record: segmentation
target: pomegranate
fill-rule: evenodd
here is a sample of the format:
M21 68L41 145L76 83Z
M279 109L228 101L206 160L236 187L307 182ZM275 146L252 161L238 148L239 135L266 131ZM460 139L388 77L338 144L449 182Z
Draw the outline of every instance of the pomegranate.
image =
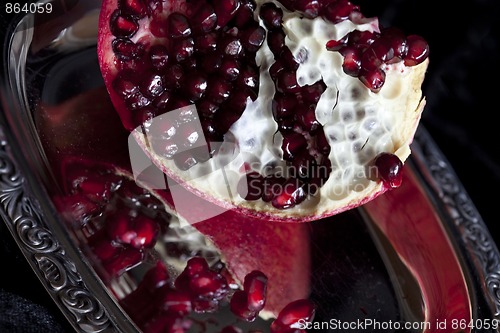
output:
M428 61L429 47L423 38L415 35L407 36L396 28L381 29L376 18L365 18L358 6L346 0L305 1L291 0L274 1L258 0L192 1L176 0L104 0L100 14L98 49L99 63L108 92L125 128L131 131L153 162L171 178L189 190L216 205L267 221L308 221L335 214L361 205L396 185L380 175L374 161L379 154L391 154L403 164L410 153L409 147L425 104L421 89Z

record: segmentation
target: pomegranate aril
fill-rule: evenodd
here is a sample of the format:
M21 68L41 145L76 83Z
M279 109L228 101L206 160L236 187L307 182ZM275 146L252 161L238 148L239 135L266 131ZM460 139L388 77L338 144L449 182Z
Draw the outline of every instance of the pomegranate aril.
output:
M375 159L375 165L377 169L378 177L382 180L384 184L390 188L396 188L400 186L402 182L402 173L403 165L400 159L396 155L389 153L380 153Z
M279 121L283 119L293 117L295 114L294 110L296 107L298 102L296 97L292 94L276 94L272 102L272 106L273 116L276 121Z
M247 294L247 305L248 309L252 311L259 312L264 308L266 300L267 287L268 279L266 275L260 271L255 270L251 272L245 276L244 283L244 290Z
M116 256L109 260L103 263L103 266L110 275L114 276L118 276L139 264L143 259L143 253L139 250L132 247L128 247L120 251Z
M184 82L184 89L183 91L187 98L194 102L200 99L204 94L207 89L207 80L204 74L198 72L194 72L186 75Z
M181 65L177 64L174 64L166 69L165 72L165 79L166 77L165 83L166 87L170 88L171 89L178 88L184 83L182 82L184 75L184 70Z
M162 301L163 309L168 312L177 314L182 316L188 314L192 309L191 298L189 294L185 292L174 290L168 290L164 297Z
M173 38L185 38L191 35L191 28L188 21L187 17L180 13L174 12L168 16L167 20L169 36Z
M361 50L357 47L350 46L346 46L342 48L341 47L340 52L344 57L342 66L344 73L354 77L358 77L362 64L362 54ZM364 55L367 53L363 53L363 57Z
M204 3L199 6L195 12L190 18L190 21L194 32L198 34L204 34L209 32L213 30L217 23L217 15L216 15L213 7L209 3Z
M229 82L220 78L217 77L209 79L206 93L206 97L214 103L219 104L225 101L231 94L232 86Z
M120 0L119 5L119 7L121 10L141 18L147 14L147 10L146 6L143 1L144 0Z
M406 38L404 34L401 30L397 28L392 27L383 30L379 39L383 43L387 45L389 49L389 56L387 56L385 62L388 63L393 63L398 62L403 60L407 53L407 43Z
M291 133L283 134L283 141L281 146L283 153L283 159L287 161L292 161L300 151L307 147L307 141L303 134L293 132Z
M251 88L258 89L259 83L259 76L257 71L253 68L249 66L243 67L245 68L240 69L240 74L237 80L236 81L236 85L240 86L245 86Z
M149 53L150 60L152 65L155 69L160 71L165 69L166 68L168 64L169 54L168 49L162 45L155 45L150 48Z
M241 290L237 290L232 296L230 302L230 309L233 314L242 319L246 321L251 322L255 320L257 316L256 312L249 309L248 306L248 295L245 291Z
M239 8L234 18L234 23L236 27L241 28L246 28L246 27L254 22L254 12L257 6L254 0L242 0Z
M364 31L356 30L352 30L347 36L347 44L349 45L358 47L362 49L365 49L375 41L379 36L379 34L377 33L366 30Z
M127 39L120 38L116 38L112 43L112 48L114 52L118 59L124 61L128 61L133 59L137 59L141 58L144 52L144 48L142 44L137 44Z
M225 37L221 44L221 49L224 55L226 56L233 57L237 58L243 56L245 51L241 40L239 38L232 36L227 36Z
M203 54L212 52L216 50L217 46L217 34L215 33L211 33L196 37L195 42L195 51Z
M240 0L219 0L214 2L214 9L217 16L217 27L224 27L235 15L237 11L240 6Z
M295 71L299 68L299 64L293 55L288 47L284 47L279 54L278 58L281 59L282 62L285 67L286 68L290 71Z
M415 66L421 63L428 58L429 52L429 46L426 40L419 36L415 35L411 35L407 37L408 50L407 54L404 58L404 64L407 66Z
M224 58L219 69L221 77L228 81L233 81L237 79L239 75L240 71L239 67L241 66L239 62L235 59L231 58Z
M286 182L286 178L278 176L272 175L264 177L263 187L262 200L266 202L269 202L273 200L277 195L281 193L282 189L282 185Z
M263 20L265 27L269 30L274 30L281 29L282 20L283 16L283 12L281 8L277 7L273 2L267 2L262 5L260 9L259 16Z
M149 218L141 215L135 218L134 225L134 229L137 235L131 240L130 244L136 248L140 249L149 248L153 247L156 243L157 238L159 234L159 228L157 223L153 220Z
M285 45L285 34L282 29L278 29L280 30L269 31L267 35L267 44L269 48L273 54L280 54L280 52L284 49Z
M115 257L123 250L122 246L113 243L107 239L100 239L97 241L91 243L90 247L94 255L102 262L108 261Z
M381 89L385 82L385 78L386 76L385 72L381 69L374 69L376 70L369 71L361 70L359 74L359 78L363 84L373 92L377 92Z
M278 92L283 93L296 93L300 91L300 87L297 81L296 74L295 72L291 72L286 70L282 70L278 75L276 82L276 88Z
M296 9L304 13L306 17L311 18L316 18L319 14L321 7L320 2L317 0L296 0L294 5Z
M277 318L273 322L270 328L272 333L283 333L288 332L292 329L298 329L300 324L310 322L314 319L315 312L315 308L314 304L310 301L306 299L300 299L290 303L283 308L279 313Z
M337 0L339 1L332 2L322 9L322 16L326 19L335 24L344 21L348 19L350 14L355 10L359 9L347 0Z
M326 45L326 49L330 51L338 51L344 47L346 45L345 40L339 39L341 40L332 40L328 41Z
M303 105L299 108L298 115L298 119L300 124L302 128L311 134L315 135L319 128L321 128L321 124L317 121L315 114L315 111L316 105L313 104L306 107Z
M153 98L159 96L165 89L164 82L164 78L158 74L152 73L154 74L147 75L143 80L141 83L141 88L142 86L144 90L143 92Z
M215 298L219 298L221 294L225 294L227 290L227 283L223 277L217 273L209 270L207 271L201 272L192 277L190 281L190 288L191 292L198 296L205 297Z
M168 273L167 267L165 265L162 261L158 261L154 267L150 268L144 276L139 285L137 289L144 289L151 293L155 292L159 288L165 285L169 282L170 277Z
M291 178L285 182L282 186L280 193L272 199L271 203L275 208L280 209L289 209L302 202L307 198L307 193L305 189L305 184L300 180Z
M136 20L131 16L122 15L120 10L116 10L111 17L110 26L112 34L117 37L126 37L130 38L136 33L139 27Z
M175 59L176 57L177 62L181 62L185 61L194 54L194 40L191 38L188 38L177 41L172 47L172 53L175 54Z
M257 25L258 26L248 28L241 33L241 38L243 45L247 51L254 52L258 51L262 45L266 37L266 33L265 29Z
M130 244L131 240L136 236L136 232L133 230L132 226L131 217L127 213L121 212L123 213L116 214L113 218L108 220L105 227L109 238L112 240L117 241L121 243Z

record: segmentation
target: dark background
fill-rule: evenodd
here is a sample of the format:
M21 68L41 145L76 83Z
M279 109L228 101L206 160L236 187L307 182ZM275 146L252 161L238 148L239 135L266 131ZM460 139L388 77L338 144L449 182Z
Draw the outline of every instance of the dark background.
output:
M474 0L463 2L419 0L352 1L360 6L366 16L378 16L383 26L396 26L402 28L406 34L417 34L423 36L430 44L430 63L423 88L427 101L421 124L426 127L452 166L487 225L496 242L500 242L500 228L497 215L500 183L500 150L498 142L500 138L499 105L495 103L500 95L498 89L500 77L500 30L500 0ZM0 333L21 332L71 332L72 330L44 289L13 242L4 225L0 222L0 262L3 268L0 274ZM3 31L9 19L2 4L0 22Z

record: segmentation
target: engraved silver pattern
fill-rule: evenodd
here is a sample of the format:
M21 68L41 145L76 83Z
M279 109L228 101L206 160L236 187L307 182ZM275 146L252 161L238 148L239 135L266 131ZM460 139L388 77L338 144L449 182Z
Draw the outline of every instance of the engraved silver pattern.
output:
M98 332L109 331L111 323L103 306L86 287L81 277L76 270L74 263L67 257L66 253L44 222L40 213L40 209L34 200L25 189L25 179L21 174L9 153L7 142L3 139L0 143L0 212L24 254L32 260L31 264L37 271L38 275L42 278L47 290L55 300L59 300L68 312L72 314L74 320L72 324L82 332Z

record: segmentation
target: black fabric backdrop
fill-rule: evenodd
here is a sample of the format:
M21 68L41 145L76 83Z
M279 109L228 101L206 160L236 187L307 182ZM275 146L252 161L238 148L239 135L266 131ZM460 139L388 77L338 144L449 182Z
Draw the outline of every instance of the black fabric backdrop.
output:
M430 45L430 63L423 89L428 101L422 121L452 165L487 225L496 242L500 241L500 228L496 210L499 197L497 190L500 186L500 157L498 145L500 129L497 112L500 112L498 104L494 104L499 96L498 87L500 76L500 22L500 2L496 0L474 0L463 2L419 0L352 1L359 4L366 16L379 16L382 26L398 26L408 34L418 34L427 39ZM71 328L17 249L4 225L0 222L0 261L2 268L0 275L0 333L71 332ZM2 17L4 27L9 17Z

